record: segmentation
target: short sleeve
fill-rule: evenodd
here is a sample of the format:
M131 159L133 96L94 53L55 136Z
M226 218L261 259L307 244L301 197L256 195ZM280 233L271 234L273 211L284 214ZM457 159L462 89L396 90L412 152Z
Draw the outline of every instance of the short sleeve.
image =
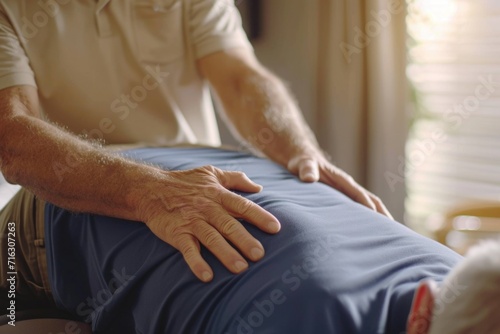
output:
M29 60L20 42L18 37L13 28L3 9L0 6L0 89L2 89L18 85L30 85L36 87L35 76L29 64Z
M196 58L198 59L215 52L232 48L242 48L253 49L242 27L241 17L238 10L235 5L233 0L191 0L191 6L189 12L190 32Z

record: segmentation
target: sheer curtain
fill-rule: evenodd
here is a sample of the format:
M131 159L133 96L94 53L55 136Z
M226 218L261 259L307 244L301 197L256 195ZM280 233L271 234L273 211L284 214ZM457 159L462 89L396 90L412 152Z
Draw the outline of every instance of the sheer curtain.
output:
M407 81L405 74L406 62L406 32L405 25L406 3L402 0L319 0L317 11L319 26L318 41L316 133L322 145L338 165L346 170L374 193L380 196L397 219L402 222L405 192L403 162L408 120L406 111L408 94Z
M414 86L417 116L407 148L407 166L408 198L406 206L410 224L425 233L429 227L424 224L431 215L441 213L467 202L486 201L500 202L500 2L495 0L409 0L409 31L413 39L410 51L410 63L408 73Z

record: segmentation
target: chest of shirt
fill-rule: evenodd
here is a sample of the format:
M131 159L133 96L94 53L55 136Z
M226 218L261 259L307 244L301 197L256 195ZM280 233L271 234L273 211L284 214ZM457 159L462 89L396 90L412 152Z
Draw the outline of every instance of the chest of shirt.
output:
M26 0L5 0L6 8L11 11L11 21L28 55L39 55L49 49L56 50L60 59L75 59L75 63L84 66L86 61L81 62L83 57L89 61L99 61L99 58L118 57L127 57L142 63L163 64L180 59L185 52L185 32L184 1L180 0L42 0L38 1Z

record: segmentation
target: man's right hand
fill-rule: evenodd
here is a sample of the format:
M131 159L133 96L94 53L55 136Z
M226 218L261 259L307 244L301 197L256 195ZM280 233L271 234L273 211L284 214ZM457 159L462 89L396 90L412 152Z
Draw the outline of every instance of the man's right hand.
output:
M225 172L213 167L205 167L187 171L163 171L154 167L133 162L94 146L59 128L40 119L40 106L37 89L30 86L19 86L0 90L0 169L9 183L19 184L33 192L40 198L67 210L97 214L130 220L144 221L156 235L180 251L196 276L205 282L213 278L212 270L200 255L200 242L208 248L231 272L238 273L246 269L247 263L242 255L254 262L263 256L263 246L234 218L242 218L269 233L276 233L281 228L277 219L254 203L228 190L232 189L247 192L257 192L262 189L240 172ZM61 174L57 172L60 168L65 172ZM229 243L235 245L235 250Z
M239 273L247 269L248 263L242 255L255 262L264 256L264 249L261 243L252 236L236 218L242 218L268 233L277 233L280 229L280 224L274 216L256 204L228 190L229 189L252 193L261 191L262 187L251 181L244 173L225 171L209 166L185 171L166 171L164 181L154 185L154 190L142 199L138 214L155 235L181 252L193 273L204 282L212 281L213 271L200 254L200 243L215 255L231 273ZM238 249L232 248L230 242Z

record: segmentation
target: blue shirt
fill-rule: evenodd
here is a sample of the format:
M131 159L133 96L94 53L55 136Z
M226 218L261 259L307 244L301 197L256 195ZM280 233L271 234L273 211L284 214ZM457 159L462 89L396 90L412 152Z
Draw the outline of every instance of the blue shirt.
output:
M189 169L210 164L222 169L243 171L254 181L265 187L259 194L242 194L275 215L283 226L278 235L269 235L243 221L244 226L265 246L266 256L240 275L233 275L209 252L202 246L202 255L214 270L215 277L209 284L202 283L193 275L179 252L160 240L141 223L89 214L74 214L50 204L46 206L46 242L51 287L58 307L71 312L92 323L95 333L305 333L404 333L413 293L418 283L425 278L442 279L462 257L439 244L419 235L399 224L354 202L341 193L321 183L304 184L283 168L269 161L243 153L216 149L135 149L125 154L135 159L170 169Z

